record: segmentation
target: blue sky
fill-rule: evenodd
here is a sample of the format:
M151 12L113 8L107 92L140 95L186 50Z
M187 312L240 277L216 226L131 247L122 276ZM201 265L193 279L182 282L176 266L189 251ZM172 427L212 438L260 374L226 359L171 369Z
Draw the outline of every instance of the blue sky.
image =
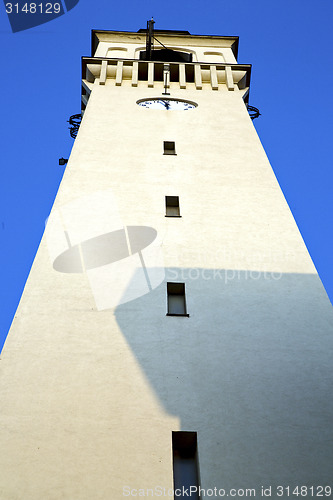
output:
M70 115L80 113L80 57L90 55L91 29L136 31L146 26L147 19L154 15L156 29L182 29L194 34L238 35L240 39L238 62L253 64L250 97L250 104L259 108L262 115L254 124L331 301L333 297L332 183L333 179L332 146L333 97L330 85L333 80L332 50L333 46L333 4L331 0L232 0L180 1L159 2L149 0L120 2L80 0L77 6L66 14L48 23L22 32L12 33L4 5L0 5L0 41L2 49L1 157L0 210L0 253L1 257L0 286L0 349L6 337L43 232L44 226L64 171L58 164L58 158L69 156L73 142L69 134L67 121Z

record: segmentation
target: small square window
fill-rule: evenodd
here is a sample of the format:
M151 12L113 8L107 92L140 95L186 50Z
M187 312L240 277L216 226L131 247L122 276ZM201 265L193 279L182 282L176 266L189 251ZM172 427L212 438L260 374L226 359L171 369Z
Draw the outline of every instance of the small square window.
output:
M186 312L185 287L185 283L179 283L167 282L167 294L168 310L167 315L172 316L190 316Z
M164 141L164 155L176 155L175 146L175 142L169 141Z
M180 212L179 201L179 197L177 196L166 196L165 198L166 208L166 212L165 216L168 217L181 217Z

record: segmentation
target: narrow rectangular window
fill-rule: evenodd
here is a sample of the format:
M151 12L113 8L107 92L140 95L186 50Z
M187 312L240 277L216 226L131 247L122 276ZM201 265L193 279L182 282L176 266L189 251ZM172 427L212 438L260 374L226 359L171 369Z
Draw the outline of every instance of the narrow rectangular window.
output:
M180 216L179 197L177 196L166 196L165 198L166 208L166 212L165 216L168 217L182 217Z
M172 316L190 316L186 312L185 287L185 283L179 283L167 282L167 294L168 310L167 315Z
M169 141L164 141L164 155L176 155L175 146L175 142Z
M177 432L172 432L173 462L174 489L175 493L175 499L181 499L190 497L193 500L200 500L199 489L199 472L197 446L197 432L189 432L179 431ZM182 494L179 496L179 491Z

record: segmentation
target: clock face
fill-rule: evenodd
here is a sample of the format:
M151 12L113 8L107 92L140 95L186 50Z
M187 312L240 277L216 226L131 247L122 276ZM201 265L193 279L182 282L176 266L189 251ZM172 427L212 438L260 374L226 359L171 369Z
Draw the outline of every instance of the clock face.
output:
M183 100L181 99L157 97L159 98L154 98L142 99L136 102L138 105L144 107L152 109L166 110L170 111L171 110L187 110L196 108L198 106L195 102Z

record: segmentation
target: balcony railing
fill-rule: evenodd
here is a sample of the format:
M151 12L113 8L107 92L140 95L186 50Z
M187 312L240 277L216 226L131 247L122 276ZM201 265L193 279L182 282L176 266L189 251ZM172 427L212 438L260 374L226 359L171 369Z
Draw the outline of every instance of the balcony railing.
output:
M170 75L170 82L177 82L180 89L186 89L189 84L194 84L194 88L198 90L202 90L204 85L208 83L212 90L218 90L220 85L225 85L230 92L236 88L243 90L249 87L250 81L251 65L245 65L221 63L216 64L204 62L178 63L173 62L168 64ZM139 82L146 82L148 87L152 88L159 82L163 82L164 76L164 67L166 63L158 61L145 61L130 59L90 58L82 58L82 79L93 84L98 77L100 85L104 85L109 78L115 80L115 86L121 86L124 81L130 81L133 87L137 87Z

